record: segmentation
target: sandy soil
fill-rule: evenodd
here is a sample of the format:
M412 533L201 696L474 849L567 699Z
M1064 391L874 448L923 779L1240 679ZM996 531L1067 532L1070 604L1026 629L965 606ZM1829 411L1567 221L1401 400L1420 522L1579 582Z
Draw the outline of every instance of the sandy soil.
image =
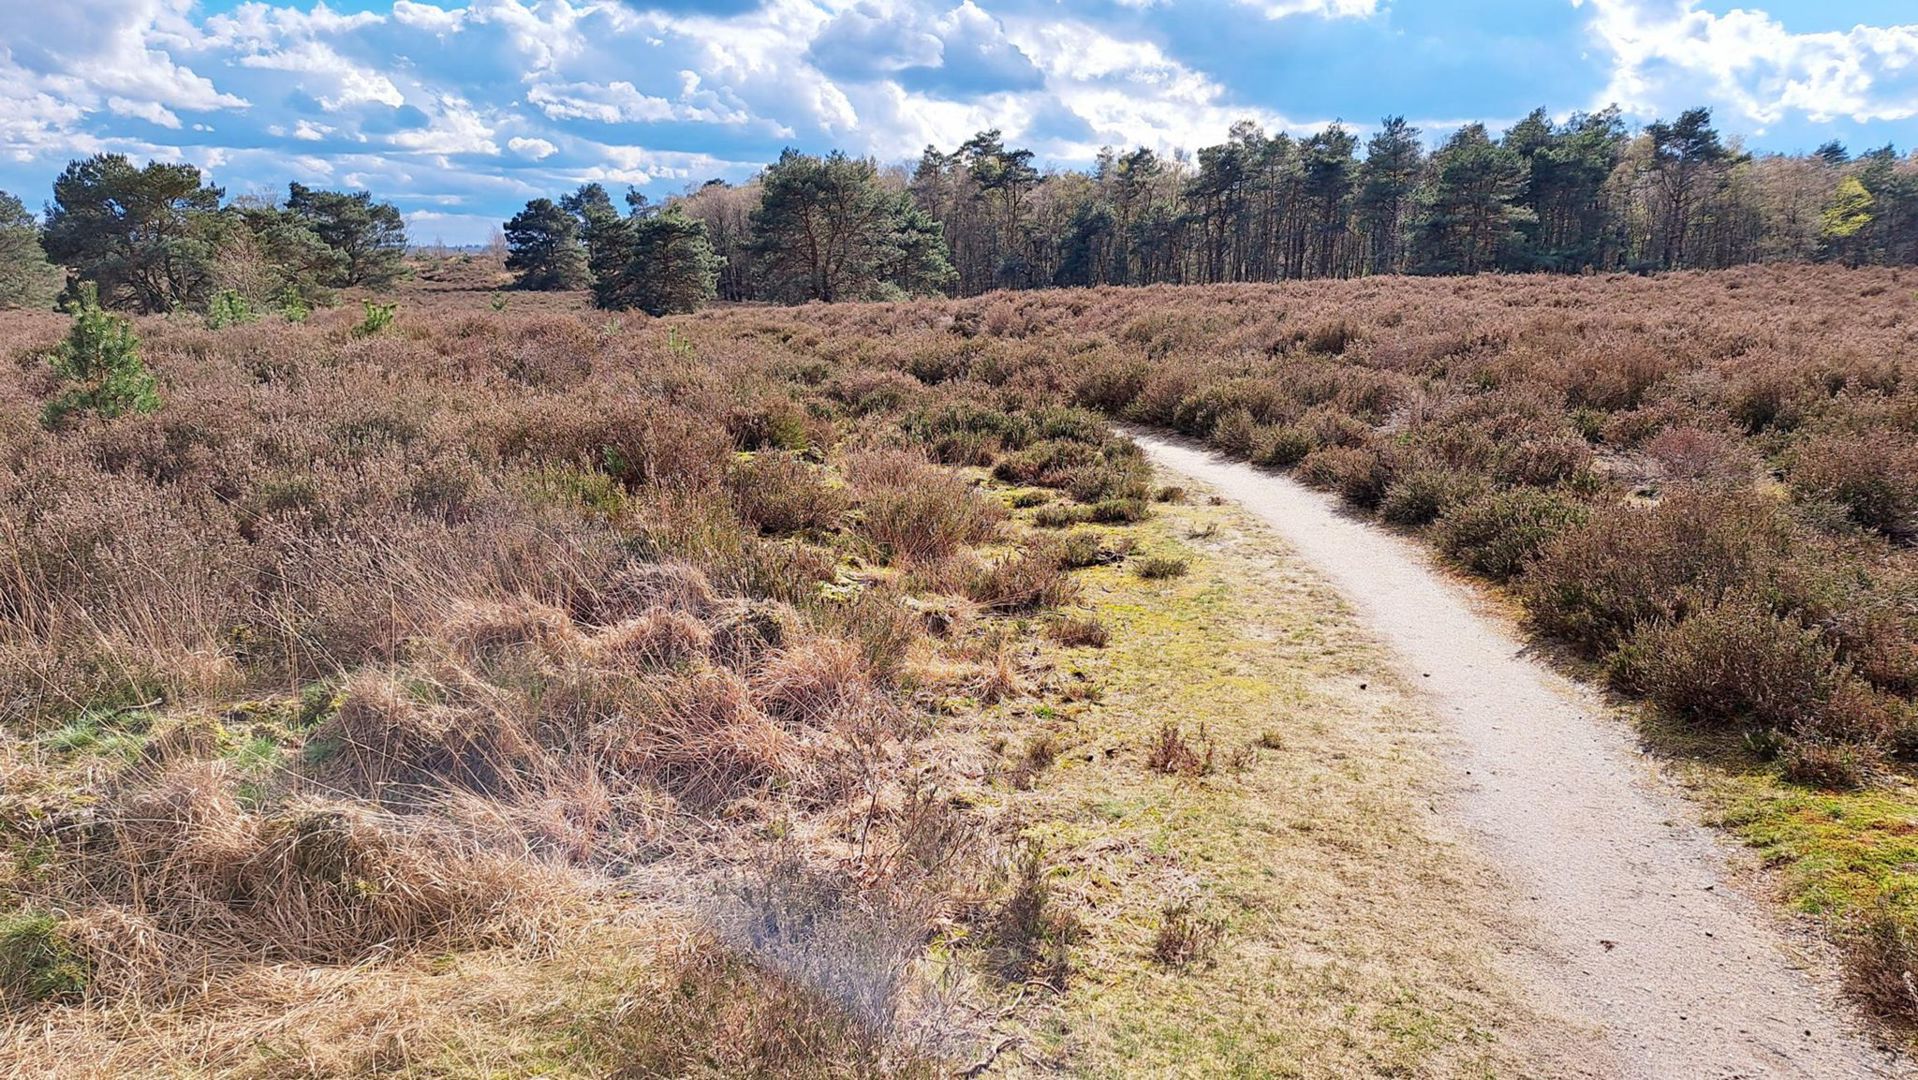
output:
M1131 431L1161 469L1204 481L1266 521L1346 597L1452 729L1459 784L1452 808L1510 883L1513 912L1524 929L1508 957L1520 974L1605 1032L1614 1060L1601 1069L1630 1077L1842 1077L1912 1075L1908 1063L1873 1045L1843 1000L1827 957L1741 889L1733 855L1683 798L1661 782L1628 728L1595 694L1529 656L1516 634L1469 589L1436 570L1415 544L1341 514L1333 500L1277 474L1220 458L1190 443Z

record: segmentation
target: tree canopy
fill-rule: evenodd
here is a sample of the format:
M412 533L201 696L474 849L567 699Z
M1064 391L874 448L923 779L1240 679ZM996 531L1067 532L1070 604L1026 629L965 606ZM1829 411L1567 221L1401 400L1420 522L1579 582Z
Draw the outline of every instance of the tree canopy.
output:
M95 283L105 305L160 313L205 302L213 288L213 255L222 224L219 218L222 189L204 184L197 166L154 162L136 168L124 154L102 154L70 163L54 183L54 199L42 239L48 257L73 269L81 279Z
M560 290L580 288L588 283L588 261L577 235L578 225L574 216L550 199L538 198L527 203L524 209L505 224L504 229L509 252L505 266L517 275L516 287L531 290Z
M39 223L18 198L0 190L0 309L49 306L58 288L58 271L47 261L40 239Z
M342 263L335 279L325 283L341 287L358 286L377 288L389 285L403 274L407 239L403 217L392 202L376 202L369 191L348 192L316 190L296 182L290 184L285 210L307 224L327 246L340 254Z

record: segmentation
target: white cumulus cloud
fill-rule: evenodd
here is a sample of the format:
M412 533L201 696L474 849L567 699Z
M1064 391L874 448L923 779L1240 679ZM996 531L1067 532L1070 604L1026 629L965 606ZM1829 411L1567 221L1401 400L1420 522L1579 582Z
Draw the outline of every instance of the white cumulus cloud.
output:
M1571 0L1589 12L1591 32L1612 60L1610 80L1600 97L1641 115L1670 112L1690 104L1713 103L1756 125L1774 124L1796 113L1819 123L1843 116L1860 122L1904 120L1918 115L1918 25L1858 26L1842 31L1795 32L1763 9L1733 8L1722 13L1703 10L1699 0Z

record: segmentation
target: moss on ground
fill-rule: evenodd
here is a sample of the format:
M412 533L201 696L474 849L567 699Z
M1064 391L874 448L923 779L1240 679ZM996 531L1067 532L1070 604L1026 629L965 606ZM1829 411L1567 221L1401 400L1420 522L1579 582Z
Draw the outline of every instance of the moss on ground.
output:
M1706 810L1707 819L1751 847L1763 869L1765 883L1787 907L1822 926L1845 954L1853 980L1868 1004L1902 1029L1907 1043L1913 1041L1912 1005L1903 973L1913 969L1918 933L1918 788L1905 778L1887 778L1860 790L1828 792L1784 779L1775 763L1765 762L1730 738L1672 732L1670 722L1653 718L1644 723L1651 743L1669 756L1670 767Z
M1028 704L1002 707L994 716L1008 761L1019 754L1025 734L1044 726L1057 742L1056 761L1024 790L1000 795L1057 863L1051 885L1084 919L1069 986L1055 1013L1033 1029L1026 1063L1092 1076L1511 1075L1552 1071L1549 1044L1575 1048L1583 1038L1540 1011L1492 963L1500 909L1491 879L1434 811L1436 730L1332 591L1314 579L1259 526L1232 508L1188 503L1161 506L1150 520L1124 529L1146 557L1186 561L1185 575L1151 579L1122 564L1085 571L1085 607L1111 631L1108 647L1059 650L1060 677L1099 686L1098 699L1068 705L1043 721ZM1147 767L1170 730L1194 752L1196 764L1167 773Z
M60 919L51 913L28 910L18 910L0 914L0 1000L17 1003L74 1000L86 991L88 971L80 955L69 943Z

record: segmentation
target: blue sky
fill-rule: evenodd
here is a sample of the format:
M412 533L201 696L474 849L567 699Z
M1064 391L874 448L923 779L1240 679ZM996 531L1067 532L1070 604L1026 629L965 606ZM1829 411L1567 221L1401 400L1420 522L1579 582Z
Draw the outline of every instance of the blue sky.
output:
M1434 139L1474 119L1501 127L1541 104L1559 115L1616 102L1637 122L1703 103L1753 150L1805 150L1833 136L1855 147L1918 144L1918 4L1904 0L1454 0L635 0L0 0L0 187L38 206L67 159L104 150L201 164L230 194L283 192L286 181L370 188L406 210L416 241L475 242L530 197L560 193L588 179L663 195L713 178L744 179L788 144L908 161L928 142L950 149L976 130L994 126L1053 166L1081 165L1106 144L1190 150L1220 139L1231 122L1249 117L1271 130L1310 131L1336 119L1363 130L1386 114L1404 114Z

